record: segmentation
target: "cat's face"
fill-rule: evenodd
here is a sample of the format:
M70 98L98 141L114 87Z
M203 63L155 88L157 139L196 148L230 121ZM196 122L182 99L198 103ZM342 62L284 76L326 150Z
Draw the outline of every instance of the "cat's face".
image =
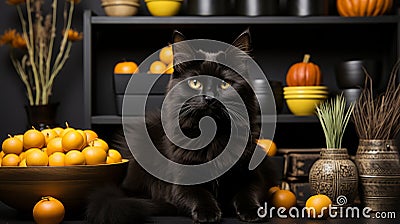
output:
M202 49L196 50L187 44L173 45L174 53L174 72L171 78L167 92L174 88L174 100L177 102L184 100L185 102L181 109L181 118L197 116L211 116L215 118L227 118L226 104L232 104L231 107L238 103L238 94L245 104L247 109L252 113L255 109L255 96L250 86L243 76L247 72L243 71L239 75L238 70L246 68L244 57L231 49L224 51L213 52L203 51ZM250 51L250 36L247 30L234 41L233 45L244 52ZM183 36L179 33L175 33L174 39L176 43L184 40ZM236 65L235 69L231 68L226 65L228 60ZM205 60L189 60L193 58L200 58Z

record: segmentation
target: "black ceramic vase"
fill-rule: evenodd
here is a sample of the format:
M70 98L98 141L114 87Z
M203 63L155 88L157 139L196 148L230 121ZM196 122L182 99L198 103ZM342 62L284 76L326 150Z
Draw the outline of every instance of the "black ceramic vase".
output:
M32 127L32 126L39 130L44 130L47 126L52 127L53 127L57 125L56 120L57 109L59 105L58 103L50 103L52 104L40 105L31 105L25 106L26 111L27 113L28 123L28 127Z

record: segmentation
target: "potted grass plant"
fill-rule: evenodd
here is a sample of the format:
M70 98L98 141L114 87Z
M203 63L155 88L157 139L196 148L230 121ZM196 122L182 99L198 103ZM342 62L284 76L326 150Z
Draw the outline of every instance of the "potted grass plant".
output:
M368 74L367 75L365 86L359 98L354 107L353 119L357 134L359 138L359 144L357 149L355 161L359 171L360 187L361 185L360 197L361 201L364 205L369 207L374 211L380 211L384 210L391 211L400 207L400 167L399 152L396 143L396 138L400 130L400 85L397 80L397 76L400 66L399 60L392 69L386 89L382 94L375 95L372 80Z
M321 157L313 165L310 170L309 181L313 190L318 194L325 194L331 199L333 203L337 205L352 204L357 195L358 179L358 172L355 163L349 159L349 155L346 148L342 148L342 140L353 109L353 103L346 110L346 101L342 94L340 94L333 98L322 103L316 107L316 112L322 127L325 136L326 144L326 148L321 148Z

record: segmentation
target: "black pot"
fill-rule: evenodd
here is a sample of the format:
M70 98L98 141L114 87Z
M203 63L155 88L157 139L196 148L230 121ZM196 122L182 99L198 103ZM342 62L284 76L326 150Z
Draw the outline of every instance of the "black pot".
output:
M279 13L279 0L236 0L235 5L236 10L237 14L242 15L249 16L253 16L274 15L278 15Z
M185 14L192 15L207 16L226 15L231 12L233 4L232 5L232 0L186 0L184 4Z
M287 11L288 15L297 16L317 16L328 15L329 13L329 8L330 0L286 0L287 4Z
M365 84L366 74L363 68L364 67L372 80L373 87L376 88L379 86L380 79L379 78L381 75L381 68L380 63L374 60L351 60L349 61L345 61L338 64L335 68L336 79L337 85L340 89L357 88L363 88Z
M360 96L362 92L362 89L358 88L348 88L350 89L345 89L341 91L343 95L346 100L346 108L348 108L352 102L353 103L356 102Z

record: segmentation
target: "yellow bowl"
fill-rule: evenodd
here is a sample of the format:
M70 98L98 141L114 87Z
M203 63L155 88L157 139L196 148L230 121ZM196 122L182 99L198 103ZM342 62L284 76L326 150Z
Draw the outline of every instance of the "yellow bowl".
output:
M291 95L284 95L284 99L324 99L328 98L328 95L320 94L303 94L305 95L298 94L295 94Z
M108 3L102 3L102 6L107 16L116 16L121 17L128 16L132 16L137 14L139 8L139 4L137 3L122 3L120 4L116 3L112 3L106 2Z
M326 99L324 98L312 98L298 99L292 98L294 99L286 99L286 102L289 109L294 115L301 116L307 116L314 115L316 106L318 105Z
M72 214L77 213L81 213L84 209L86 205L86 198L94 188L106 184L118 184L122 182L126 174L129 161L125 159L121 162L112 164L90 165L68 166L56 166L52 167L48 166L24 167L0 167L0 200L9 206L23 212L32 213L33 206L44 196L52 196L60 200L64 205L67 213Z
M328 87L326 86L292 86L288 87L283 87L284 91L290 91L307 90L328 90Z
M181 7L182 3L183 0L145 0L147 8L151 15L156 16L172 16L177 15Z
M283 92L285 93L283 94L288 95L295 95L293 94L300 95L309 95L309 94L313 95L317 94L318 95L328 95L329 92L326 90L287 90Z

